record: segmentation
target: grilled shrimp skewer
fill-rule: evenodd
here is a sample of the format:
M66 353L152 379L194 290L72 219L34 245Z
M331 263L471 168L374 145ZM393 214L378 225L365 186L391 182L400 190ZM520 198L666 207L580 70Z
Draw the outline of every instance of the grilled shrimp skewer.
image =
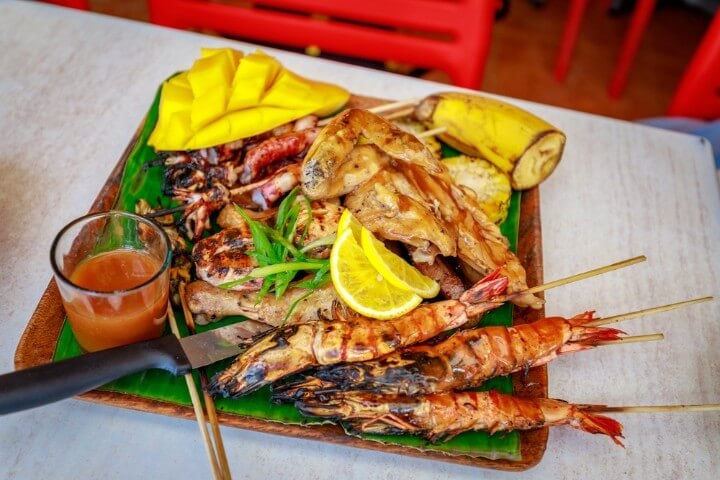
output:
M531 323L510 327L495 326L459 331L440 343L433 345L417 345L396 351L379 359L362 363L335 365L321 368L312 375L321 381L317 382L311 378L279 388L275 395L275 400L291 400L299 392L306 390L342 391L357 390L389 395L407 395L411 396L472 388L480 385L489 378L508 374L548 363L560 355L592 348L596 342L617 339L621 331L610 328L584 326L593 320L593 312L587 312L568 319L554 317L541 319Z
M464 293L459 300L450 300L422 305L407 314L392 320L380 321L360 316L345 320L339 319L286 326L270 333L240 356L224 371L215 376L209 388L211 392L236 397L244 395L284 377L313 366L328 365L343 362L356 362L374 359L406 346L425 341L445 331L462 325L471 317L496 308L501 305L490 300L507 289L507 278L492 275L478 283Z
M616 444L622 446L622 424L610 418L586 411L597 406L571 404L560 400L539 398L533 399L519 398L490 391L434 394L419 397L381 396L359 392L344 393L322 398L310 395L296 402L296 407L305 415L322 417L337 421L349 421L351 429L364 433L387 434L419 434L434 442L452 437L460 433L471 430L485 430L491 433L501 431L526 430L550 426L567 425L589 433L609 435Z

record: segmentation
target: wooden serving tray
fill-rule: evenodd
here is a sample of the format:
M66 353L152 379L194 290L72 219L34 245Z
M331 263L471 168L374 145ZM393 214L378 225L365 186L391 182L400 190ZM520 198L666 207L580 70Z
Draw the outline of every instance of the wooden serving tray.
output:
M547 446L548 428L520 432L520 446L521 460L495 460L465 455L452 455L437 451L381 443L347 435L338 425L317 425L309 426L291 425L241 416L217 411L221 424L258 431L412 456L486 468L511 471L523 471L539 463ZM65 314L55 281L51 280L41 298L19 342L15 355L15 366L18 370L52 362ZM517 257L526 268L528 285L539 285L543 280L539 191L536 187L522 194ZM82 400L147 412L190 419L195 419L192 407L123 393L95 390L78 396ZM139 137L139 129L108 178L91 207L90 212L109 210L115 205L125 164ZM547 397L547 366L532 368L527 374L519 373L512 375L514 395L521 397ZM545 310L515 309L513 324L529 323L543 317ZM349 106L367 107L386 102L380 100L353 96Z

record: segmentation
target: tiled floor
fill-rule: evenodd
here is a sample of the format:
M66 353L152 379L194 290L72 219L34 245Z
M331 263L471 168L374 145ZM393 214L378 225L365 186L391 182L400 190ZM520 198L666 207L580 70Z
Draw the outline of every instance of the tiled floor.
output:
M677 1L660 1L643 40L624 94L619 100L610 100L606 91L630 16L612 17L601 10L601 1L590 2L580 34L568 77L562 85L555 81L552 71L567 12L567 0L547 0L543 7L535 8L530 0L511 0L511 7L507 16L496 23L491 51L482 88L486 91L618 118L633 119L662 115L668 106L671 96L684 69L710 20L710 15L683 6ZM148 16L146 0L90 0L91 8L98 12L146 21ZM442 80L447 77L441 72L430 72L429 77Z

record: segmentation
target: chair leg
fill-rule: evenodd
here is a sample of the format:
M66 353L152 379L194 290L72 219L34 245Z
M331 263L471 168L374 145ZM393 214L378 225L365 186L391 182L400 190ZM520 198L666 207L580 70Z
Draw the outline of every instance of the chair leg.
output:
M656 0L638 0L631 19L630 27L623 43L617 64L611 81L608 90L610 96L616 99L620 97L626 85L630 70L644 33L654 10Z
M684 72L673 96L667 115L672 116L682 116L708 120L720 118L720 11L715 13L712 21L699 44Z
M588 0L571 0L570 2L568 15L562 39L558 56L556 61L554 74L557 82L563 82L568 72L571 58L583 18L588 5Z

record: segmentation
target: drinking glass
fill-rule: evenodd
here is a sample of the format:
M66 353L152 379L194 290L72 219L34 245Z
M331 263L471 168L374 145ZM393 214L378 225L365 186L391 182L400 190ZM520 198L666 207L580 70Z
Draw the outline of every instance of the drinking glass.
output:
M87 352L96 351L158 337L163 333L167 310L169 289L169 269L172 253L169 240L162 228L150 220L128 212L109 211L86 215L71 222L58 233L51 247L51 263L70 326L81 348Z

